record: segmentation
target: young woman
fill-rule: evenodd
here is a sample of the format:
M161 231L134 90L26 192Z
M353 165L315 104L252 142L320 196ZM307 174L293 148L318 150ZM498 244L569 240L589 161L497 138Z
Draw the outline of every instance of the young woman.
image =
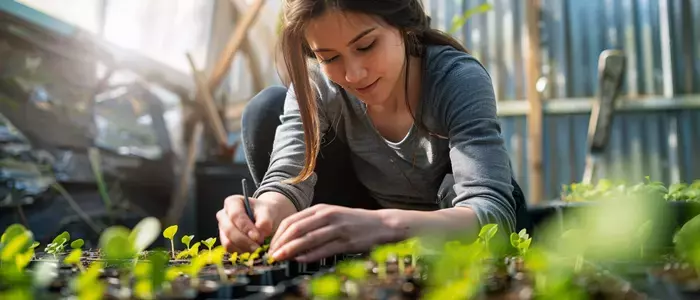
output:
M276 260L293 259L304 262L317 260L334 254L366 251L376 244L399 241L420 234L476 233L485 224L498 223L500 232L507 233L527 226L525 200L513 178L508 155L501 136L492 84L486 70L455 39L429 27L429 21L419 0L286 0L284 5L285 23L281 38L283 53L291 83L290 88L268 88L252 99L243 115L242 130L245 152L257 189L250 199L255 215L254 223L246 216L241 194L228 197L222 210L217 213L222 244L230 251L252 251L269 236L273 236L270 251Z

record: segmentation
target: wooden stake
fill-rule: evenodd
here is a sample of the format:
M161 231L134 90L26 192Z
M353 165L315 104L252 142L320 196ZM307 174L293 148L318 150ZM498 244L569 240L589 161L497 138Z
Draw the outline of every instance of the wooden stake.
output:
M542 137L543 125L542 101L539 93L536 88L536 84L540 76L540 64L539 60L540 50L539 44L540 40L539 30L540 10L541 5L540 0L528 0L526 7L527 31L527 36L525 44L526 76L526 80L527 86L526 90L529 107L527 118L528 128L527 132L528 142L529 190L529 203L534 204L539 204L544 196L543 190L544 188L543 173L542 148L543 139Z

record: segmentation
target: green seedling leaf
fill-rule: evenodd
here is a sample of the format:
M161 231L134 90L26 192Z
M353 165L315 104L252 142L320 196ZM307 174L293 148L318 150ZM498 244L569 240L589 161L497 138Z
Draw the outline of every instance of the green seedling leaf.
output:
M199 249L201 244L200 242L196 242L188 251L190 253L190 257L195 257L199 255Z
M190 242L193 240L194 236L195 235L185 235L181 238L181 242L187 246L187 249L191 248L190 247Z
M216 238L209 238L204 241L202 241L203 244L207 246L210 251L216 242Z
M156 292L160 290L163 284L166 280L166 269L169 262L169 258L166 252L162 251L156 251L151 254L149 258L152 269L151 276L151 280L152 290Z
M18 253L15 258L15 262L17 267L19 271L24 271L25 268L29 263L34 256L35 252L31 249L30 249L23 253Z
M678 230L673 239L676 252L690 263L696 268L700 267L700 239L698 238L700 235L700 214L687 222Z
M65 257L64 262L66 264L72 265L76 265L81 263L82 250L78 249L74 249Z
M78 239L76 240L72 241L70 245L72 249L80 249L84 244L84 240L82 239Z
M22 253L26 252L32 243L33 237L30 231L26 231L21 234L11 238L13 239L7 238L8 243L3 246L2 251L0 258L2 261L9 262L14 261L16 256Z
M22 234L28 230L22 225L20 224L12 224L7 228L0 239L0 243L5 244L9 243L13 238Z
M145 250L157 239L159 234L161 230L161 226L159 220L153 217L146 217L139 222L133 229L130 234L129 239L132 243L133 247L137 252L141 252Z
M335 276L331 274L327 274L318 277L314 279L310 282L311 289L310 290L312 295L317 297L324 298L335 298L340 296L341 292L341 283L340 279Z
M518 248L520 243L520 236L516 233L512 232L514 233L511 233L510 238L511 245L515 248Z
M137 254L130 240L130 231L126 228L122 226L115 226L108 228L104 231L99 240L99 244L104 254L104 257L109 260L124 260L134 258Z
M336 270L338 274L342 275L354 280L364 280L367 276L367 269L364 261L343 261L337 265Z
M235 265L237 262L238 258L238 254L239 253L235 252L231 254L230 253L229 260L230 262Z
M30 246L30 250L31 248L32 250L38 247L40 244L40 243L36 241Z
M223 265L223 261L226 251L223 247L223 246L220 245L211 250L211 254L210 252L212 262L211 263L216 265L221 266Z
M479 234L479 238L483 241L487 243L494 237L497 232L498 228L498 224L486 224L486 225L482 227Z
M70 239L70 234L66 231L65 231L59 235L55 238L54 237L53 243L57 245L62 245L69 241Z
M178 225L174 225L167 227L163 232L163 236L167 239L173 240L176 233L177 233L178 229Z

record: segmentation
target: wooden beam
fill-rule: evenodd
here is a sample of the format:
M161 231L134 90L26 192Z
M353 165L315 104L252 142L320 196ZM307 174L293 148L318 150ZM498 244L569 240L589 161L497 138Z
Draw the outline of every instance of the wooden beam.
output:
M215 90L229 71L233 59L236 53L244 41L248 30L257 17L261 9L265 2L265 0L256 0L239 22L237 22L236 27L219 59L218 63L215 66L208 85L209 90Z
M227 134L225 128L216 108L215 102L214 102L211 91L206 83L206 80L199 70L195 66L192 56L188 53L186 55L188 59L197 87L199 98L203 105L205 115L203 116L209 123L214 133L214 135L217 141L222 148L226 148L228 144Z
M540 11L541 5L540 0L528 0L526 7L526 28L527 32L524 53L525 51L526 69L526 91L529 108L527 119L528 152L529 182L529 203L534 205L540 203L544 196L542 149L543 139L542 135L543 127L542 101L539 93L536 88L536 83L540 76L540 36L539 31Z

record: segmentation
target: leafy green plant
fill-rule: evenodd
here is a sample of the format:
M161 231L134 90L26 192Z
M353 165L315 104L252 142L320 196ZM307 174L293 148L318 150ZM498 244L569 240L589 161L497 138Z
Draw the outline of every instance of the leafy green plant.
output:
M55 237L52 243L48 244L46 248L45 247L45 252L54 255L54 258L56 258L58 254L62 254L64 252L66 243L70 240L70 234L66 231L63 232L56 237Z
M511 233L510 238L511 245L516 248L520 256L525 256L531 244L532 240L529 235L526 231L526 229L522 229L519 233L514 233L516 232Z
M190 249L190 244L194 237L194 235L185 235L181 238L181 242L185 245L186 245L188 252Z
M200 242L196 242L195 244L188 248L189 249L185 251L181 251L177 256L177 259L182 259L188 257L196 257L199 253Z
M680 257L693 266L698 274L700 274L700 237L700 214L687 222L677 231L673 238L674 247L676 252Z
M77 266L80 270L81 272L85 272L86 271L81 261L82 255L82 250L79 248L75 249L73 249L64 259L64 263L68 265L73 265Z
M106 288L106 283L99 279L100 274L104 267L104 263L99 261L91 264L85 271L80 273L73 281L72 286L77 295L79 300L88 299L102 299Z
M216 267L222 283L227 281L227 277L224 270L223 263L224 255L226 252L223 246L219 245L212 250L209 250L210 254L210 259L209 263L214 264Z
M10 272L10 276L21 277L21 273L34 255L34 248L32 247L35 242L34 241L33 233L20 224L11 224L5 231L0 238L0 269L8 270ZM4 276L0 273L0 280Z
M344 261L339 263L336 267L336 272L340 275L345 276L351 280L364 281L367 277L367 268L365 262L360 260L350 260L348 261Z
M163 236L167 239L169 239L171 243L171 253L173 260L175 257L174 238L178 230L178 225L172 225L168 227L163 231Z
M217 239L215 238L209 238L201 242L207 246L210 251L212 250L212 248L216 242Z

